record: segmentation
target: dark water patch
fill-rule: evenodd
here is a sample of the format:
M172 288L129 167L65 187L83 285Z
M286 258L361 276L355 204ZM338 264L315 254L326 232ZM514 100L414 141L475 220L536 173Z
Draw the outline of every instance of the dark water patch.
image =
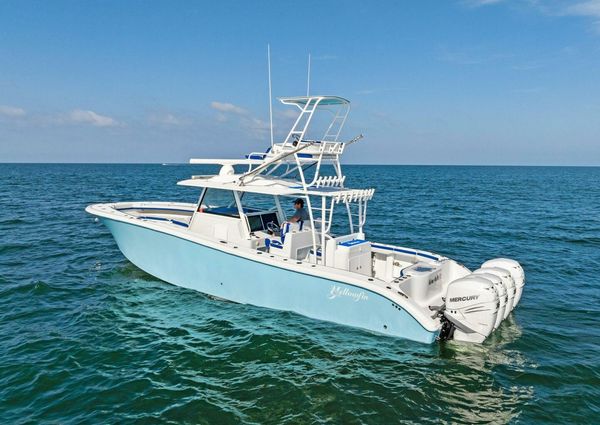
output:
M0 255L4 255L8 256L10 254L15 254L24 251L30 250L31 248L30 244L24 243L3 243L0 247Z
M0 294L8 296L20 294L24 294L30 296L41 295L45 295L57 289L48 283L39 280L37 281L29 282L21 284L13 285L6 285L3 290Z
M0 226L5 226L10 227L24 224L28 223L26 222L28 221L22 218L11 218L7 219L0 219Z

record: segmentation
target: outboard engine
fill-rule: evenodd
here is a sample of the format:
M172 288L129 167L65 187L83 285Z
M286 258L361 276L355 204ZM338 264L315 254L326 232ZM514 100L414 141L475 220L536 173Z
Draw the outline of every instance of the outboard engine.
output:
M455 327L453 335L455 340L482 343L494 328L498 311L499 298L493 283L481 275L470 274L462 278L455 280L448 285L444 315Z
M507 296L503 319L506 319L513 309L514 307L514 300L516 289L514 281L508 270L502 268L496 267L482 267L475 272L480 272L489 273L499 277L502 281L502 283L505 288Z
M515 284L516 290L514 298L513 309L518 304L521 298L525 282L525 278L524 271L521 265L516 261L511 259L503 258L497 258L495 259L489 260L483 263L481 267L483 268L490 267L498 267L504 269L508 271L513 279Z
M498 328L502 321L505 317L505 311L507 303L508 297L505 285L500 277L493 273L489 273L487 269L479 269L475 271L474 270L473 275L481 276L489 280L493 283L495 289L498 295L499 302L498 306L498 310L496 318L494 325L494 330Z

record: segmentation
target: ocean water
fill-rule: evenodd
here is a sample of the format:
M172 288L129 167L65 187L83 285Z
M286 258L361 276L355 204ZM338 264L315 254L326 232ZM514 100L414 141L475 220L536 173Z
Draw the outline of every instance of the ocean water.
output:
M375 186L378 192L370 204L367 235L376 240L421 248L444 254L474 268L487 259L505 255L518 260L525 267L527 282L520 306L482 346L450 343L424 345L301 317L295 314L214 300L196 292L171 286L139 270L122 256L107 229L83 211L89 203L131 200L196 200L195 190L176 186L175 182L199 171L191 166L133 165L0 165L0 424L50 423L57 424L104 423L246 423L250 424L323 423L600 423L600 168L524 167L478 167L346 166L349 186Z

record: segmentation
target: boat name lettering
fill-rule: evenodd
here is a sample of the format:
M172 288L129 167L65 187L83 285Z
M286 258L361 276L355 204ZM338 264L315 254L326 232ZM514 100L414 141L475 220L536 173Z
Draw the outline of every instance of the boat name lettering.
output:
M334 299L338 297L348 297L352 298L355 302L368 300L368 297L364 291L353 291L346 287L342 287L337 285L333 285L330 290L329 299Z
M441 280L441 273L438 273L433 277L429 279L428 284L429 285L431 285Z

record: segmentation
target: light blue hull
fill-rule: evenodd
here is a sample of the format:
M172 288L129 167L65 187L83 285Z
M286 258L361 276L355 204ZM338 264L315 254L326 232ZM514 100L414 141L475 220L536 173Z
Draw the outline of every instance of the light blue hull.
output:
M102 218L103 223L110 229L121 251L134 264L148 273L169 283L232 301L281 310L292 311L313 318L333 322L426 343L432 343L438 334L427 330L404 309L400 309L388 299L378 294L353 285L269 265L212 248L175 236L140 226Z

